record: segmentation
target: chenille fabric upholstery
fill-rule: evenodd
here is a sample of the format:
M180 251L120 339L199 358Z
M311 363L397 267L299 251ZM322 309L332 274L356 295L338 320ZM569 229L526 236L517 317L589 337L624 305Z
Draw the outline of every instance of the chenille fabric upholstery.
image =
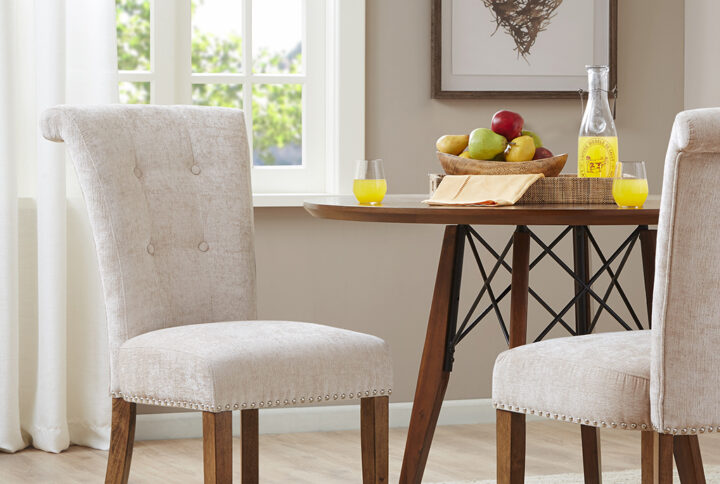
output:
M571 415L575 423L604 426L615 422L619 428L643 429L647 425L662 433L685 434L720 431L720 268L720 111L720 107L687 111L679 114L674 123L666 159L657 240L652 322L652 330L566 338L528 345L503 352L496 361L493 380L493 402L500 409L568 420Z
M660 219L658 227L655 288L653 304L653 326L651 397L653 423L665 433L686 429L690 433L699 428L720 427L720 107L686 111L678 115L674 124L665 164Z
M392 371L387 345L376 337L316 324L279 321L244 321L198 324L157 330L129 339L120 347L118 374L123 393L161 405L175 405L204 409L208 405L215 411L317 403L325 401L385 395L389 389L387 377Z
M493 378L493 403L500 409L547 416L561 420L589 425L622 428L650 428L650 330L630 332L617 332L553 339L523 346L501 353L496 360Z
M40 125L45 139L66 142L84 195L95 240L107 312L110 352L111 394L130 400L219 411L229 404L290 399L316 392L326 395L391 389L391 365L387 344L376 338L330 327L301 323L251 322L256 319L256 288L250 158L243 113L233 109L186 106L104 106L59 106L44 112Z

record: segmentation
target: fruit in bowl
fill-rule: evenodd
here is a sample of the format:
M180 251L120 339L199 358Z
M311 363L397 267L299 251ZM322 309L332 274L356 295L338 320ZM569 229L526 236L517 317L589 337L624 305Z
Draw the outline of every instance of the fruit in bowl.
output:
M491 121L491 130L509 140L512 140L521 136L524 123L524 119L517 113L505 110L501 110L494 115Z
M436 142L436 149L441 152L455 155L459 155L467 148L469 140L469 135L443 135Z
M508 162L523 162L532 160L536 152L535 143L531 136L524 135L513 139L511 143L509 143L508 148L505 154L505 160Z
M541 138L535 133L532 131L526 130L522 130L521 134L524 136L528 136L532 137L536 148L539 148L543 146Z
M544 147L538 147L540 148L536 148L535 153L532 159L533 160L540 160L550 158L554 156L552 152L548 149Z
M486 128L477 128L470 135L468 150L470 157L477 160L491 160L495 157L503 153L507 147L508 143L506 138Z
M500 163L507 162L514 163L544 160L555 158L550 150L544 147L540 136L533 131L524 129L524 119L520 114L507 110L501 110L496 112L491 121L491 128L477 128L468 135L449 135L441 136L436 142L436 148L439 153L457 156L465 159Z

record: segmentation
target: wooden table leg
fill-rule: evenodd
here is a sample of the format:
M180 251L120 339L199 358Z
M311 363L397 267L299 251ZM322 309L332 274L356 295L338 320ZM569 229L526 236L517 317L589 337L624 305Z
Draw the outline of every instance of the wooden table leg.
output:
M529 265L530 235L526 226L518 226L513 236L513 253L511 287L511 304L510 313L509 346L512 348L526 344L527 326L528 296L529 280Z
M650 229L646 226L642 226L639 235L641 247L645 289L648 318L649 323L648 328L652 328L652 306L654 286L657 231L656 229Z
M526 415L500 410L496 410L496 427L497 443L496 448L497 470L497 484L520 484L524 482L525 462ZM513 236L513 247L509 344L511 348L526 344L529 276L530 235L526 226L518 226Z
M600 429L596 427L581 425L581 436L585 483L602 483L601 462ZM588 284L590 277L590 258L588 232L587 226L573 226L573 250L575 275L581 280ZM590 294L586 293L577 300L575 307L576 332L579 336L590 333L591 315ZM584 287L581 283L576 281L575 286L576 295L583 291Z
M464 245L466 230L465 226L446 226L440 257L424 347L420 366L401 472L400 484L417 484L421 483L437 421L449 379L450 369L446 364L446 353L448 336L453 334L455 330Z
M587 226L573 226L573 243L574 271L576 276L587 283L590 277L590 262L587 230ZM586 293L578 299L575 305L576 327L576 331L578 335L589 334L591 317L590 314L590 293ZM575 285L576 294L580 293L585 288L576 280Z

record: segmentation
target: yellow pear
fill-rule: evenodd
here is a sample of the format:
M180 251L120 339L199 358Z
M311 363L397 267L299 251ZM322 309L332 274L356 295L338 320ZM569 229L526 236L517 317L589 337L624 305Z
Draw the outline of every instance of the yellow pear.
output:
M523 162L532 160L535 153L535 140L530 136L524 135L514 139L509 143L509 147L505 154L506 161L511 162Z
M436 146L437 151L454 155L458 155L463 152L468 145L469 139L469 135L445 135L437 139Z
M471 157L469 151L464 151L458 156L464 158L471 159Z

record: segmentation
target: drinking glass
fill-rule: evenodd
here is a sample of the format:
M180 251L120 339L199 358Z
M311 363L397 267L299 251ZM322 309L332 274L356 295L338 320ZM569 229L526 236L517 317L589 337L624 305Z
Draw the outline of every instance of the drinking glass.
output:
M382 202L387 190L387 186L384 173L383 162L380 158L375 160L362 160L357 162L356 173L353 186L353 192L355 196L360 204L374 205L378 205Z
M613 197L619 207L624 208L641 208L648 196L649 191L644 161L636 162L618 162L616 166L612 189Z

